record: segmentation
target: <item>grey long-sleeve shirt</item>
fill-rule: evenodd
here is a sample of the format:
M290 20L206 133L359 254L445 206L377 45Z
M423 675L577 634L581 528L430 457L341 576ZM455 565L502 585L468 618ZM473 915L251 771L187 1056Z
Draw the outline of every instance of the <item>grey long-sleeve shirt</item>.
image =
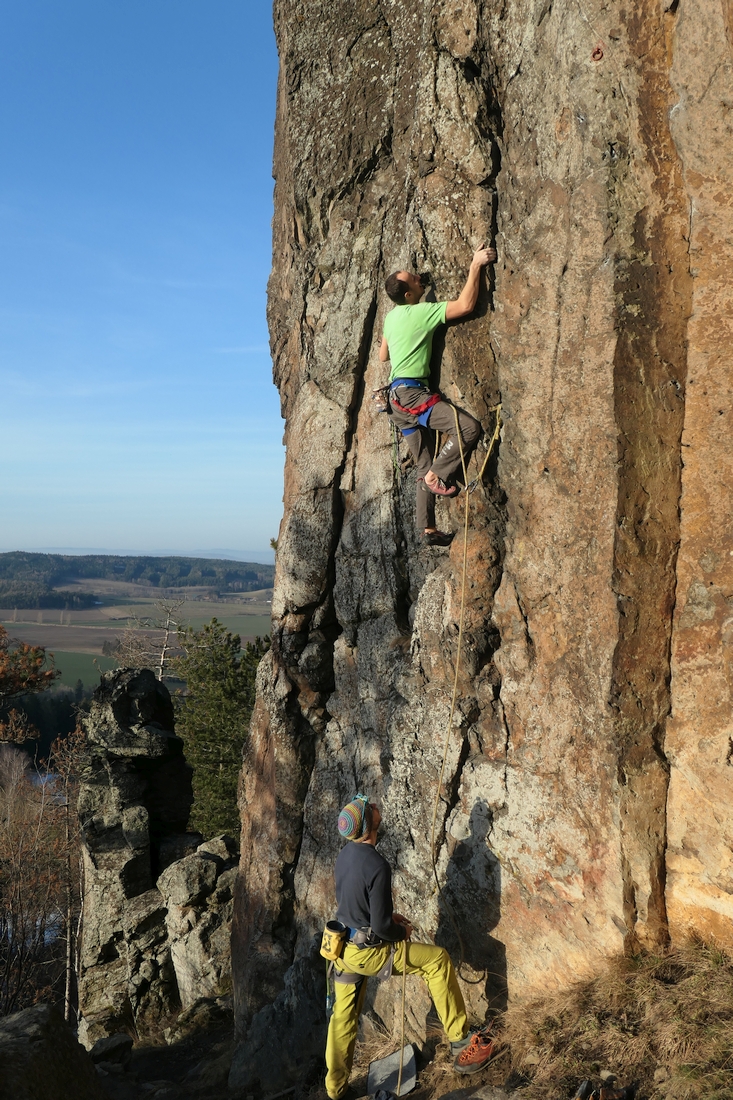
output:
M385 858L370 844L349 842L341 850L335 863L335 880L337 904L337 920L355 930L371 928L376 936L389 943L405 940L405 928L392 920L393 905L392 901L391 870Z

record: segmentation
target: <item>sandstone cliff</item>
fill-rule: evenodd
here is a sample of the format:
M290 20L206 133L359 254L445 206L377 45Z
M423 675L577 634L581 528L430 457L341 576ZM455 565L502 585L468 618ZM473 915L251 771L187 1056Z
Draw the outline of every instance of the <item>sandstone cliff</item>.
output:
M251 1016L286 987L306 961L313 934L332 909L336 809L359 787L381 801L400 911L410 913L422 932L457 950L456 936L431 881L429 834L457 648L463 536L446 553L419 546L413 530L413 474L393 451L388 419L371 413L369 392L385 378L375 352L385 311L384 276L401 267L430 271L438 300L458 294L474 247L495 238L500 255L471 321L449 327L436 355L435 385L490 427L492 405L503 402L499 458L470 500L467 606L459 694L439 817L439 870L463 937L465 994L476 1015L515 997L591 974L608 955L680 939L693 927L733 942L730 608L732 462L730 457L731 133L733 15L719 0L621 1L485 0L275 0L275 20L281 59L275 161L274 260L269 292L272 351L286 429L285 509L278 544L271 652L260 667L257 701L241 784L242 854L232 943L239 1031L251 1036ZM441 524L460 528L464 500L442 506ZM419 1031L428 1005L414 990L411 1021ZM389 1019L391 993L381 990L378 1008ZM241 1058L235 1083L250 1081Z

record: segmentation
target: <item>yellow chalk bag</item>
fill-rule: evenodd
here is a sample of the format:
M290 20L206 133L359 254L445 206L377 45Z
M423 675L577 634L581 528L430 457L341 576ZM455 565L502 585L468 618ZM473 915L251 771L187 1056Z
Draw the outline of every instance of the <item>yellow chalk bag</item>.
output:
M345 925L335 919L327 922L324 928L320 950L320 955L331 961L335 961L342 956L349 929Z

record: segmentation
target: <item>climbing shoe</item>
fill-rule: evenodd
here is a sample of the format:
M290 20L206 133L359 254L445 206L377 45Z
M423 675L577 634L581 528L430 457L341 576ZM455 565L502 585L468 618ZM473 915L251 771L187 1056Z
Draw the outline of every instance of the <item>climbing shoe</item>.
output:
M640 1084L635 1082L623 1088L615 1088L610 1085L604 1085L594 1088L592 1081L585 1079L580 1083L576 1092L571 1100L633 1100Z
M472 1074L481 1070L491 1059L495 1051L495 1043L489 1036L487 1027L469 1036L467 1044L457 1055L453 1064L454 1072L461 1074Z
M438 478L434 484L429 484L425 481L425 488L430 492L434 494L449 497L456 496L460 490L456 485L448 485L442 480Z
M624 1088L614 1088L607 1086L603 1086L593 1094L601 1100L633 1100L638 1087L638 1082L634 1082Z
M446 533L439 531L424 532L423 538L424 544L432 546L441 546L445 547L450 545L454 537L454 533Z

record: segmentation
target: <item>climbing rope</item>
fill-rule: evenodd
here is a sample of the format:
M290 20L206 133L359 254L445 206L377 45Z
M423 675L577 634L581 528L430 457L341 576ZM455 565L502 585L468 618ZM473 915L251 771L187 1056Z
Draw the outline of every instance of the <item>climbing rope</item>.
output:
M484 473L494 446L498 439L502 425L501 416L502 405L500 403L491 407L489 411L495 412L496 416L494 432L488 446L487 451L477 477L466 487L468 492L472 492L482 481ZM478 459L475 461L478 467Z
M481 481L489 459L499 435L501 426L501 403L491 409L497 414L495 428L477 478L469 484L465 457L457 409L453 406L457 437L459 446L464 483L466 487L464 517L461 594L458 637L453 687L440 770L433 809L430 840L431 862L439 899L444 905L448 913L459 943L460 955L459 974L465 963L465 953L463 939L452 907L445 896L438 877L435 833L437 817L450 742L450 738L457 697L459 672L463 638L467 566L467 550L469 519L469 495L472 488ZM472 982L462 975L465 981Z
M445 896L438 876L435 837L436 822L450 741L450 736L457 697L459 671L463 637L466 587L469 514L469 494L482 480L489 459L500 434L501 424L501 403L491 408L496 414L495 428L476 479L469 483L460 425L456 407L452 405L460 453L463 481L466 488L465 497L460 614L454 678L449 715L438 782L432 816L430 846L432 868L439 899L446 908L458 940L460 953L459 975L465 964L465 951L463 939L453 908ZM402 1081L405 1043L406 987L408 943L405 939L402 977L400 1054L396 1096L400 1096ZM476 984L482 979L471 979L461 975L468 984ZM438 451L438 436L436 432L436 458Z
M408 958L408 940L405 938L404 945L401 998L401 1025L400 1048L400 1055L398 1076L396 1092L398 1098L401 1094L405 1041L405 1015L406 993L406 982Z

